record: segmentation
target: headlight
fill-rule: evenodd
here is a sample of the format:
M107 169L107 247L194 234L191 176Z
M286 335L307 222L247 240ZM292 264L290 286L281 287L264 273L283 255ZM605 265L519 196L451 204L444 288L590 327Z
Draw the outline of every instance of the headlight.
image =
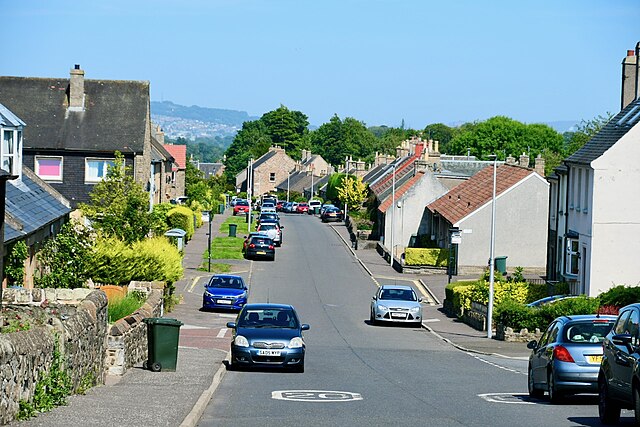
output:
M389 308L383 305L379 305L377 306L379 310L382 310L387 311L388 309Z
M292 339L291 340L288 346L288 347L292 349L295 348L302 348L304 344L303 339L300 337L296 337Z
M247 296L247 292L243 292L243 293L237 296L236 298L239 299L246 298Z
M214 297L214 296L211 292L207 291L204 292L205 295L210 297Z
M234 344L238 347L249 347L249 345L248 340L243 336L239 335L235 337Z
M412 307L410 310L411 312L416 313L420 311L420 307Z

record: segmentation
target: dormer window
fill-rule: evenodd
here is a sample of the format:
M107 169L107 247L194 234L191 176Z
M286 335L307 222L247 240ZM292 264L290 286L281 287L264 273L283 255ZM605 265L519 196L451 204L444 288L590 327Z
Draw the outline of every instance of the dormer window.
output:
M26 124L0 103L0 168L13 175L20 176L22 167L22 129Z

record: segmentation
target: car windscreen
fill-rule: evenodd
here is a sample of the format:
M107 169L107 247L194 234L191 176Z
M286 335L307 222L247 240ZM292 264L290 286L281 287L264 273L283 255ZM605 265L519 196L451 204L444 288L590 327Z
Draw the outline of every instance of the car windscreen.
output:
M392 300L413 301L417 301L416 295L412 290L406 289L384 289L381 294L381 299L386 300Z
M239 327L252 328L298 328L298 322L294 312L290 309L283 308L283 309L276 308L272 309L247 309L243 311L239 317L237 325Z
M217 288L223 288L242 289L244 288L244 284L241 278L231 277L227 277L213 276L207 286Z
M592 320L569 323L564 330L565 342L576 343L595 344L603 342L605 337L609 332L613 326L614 320L608 319L598 319Z

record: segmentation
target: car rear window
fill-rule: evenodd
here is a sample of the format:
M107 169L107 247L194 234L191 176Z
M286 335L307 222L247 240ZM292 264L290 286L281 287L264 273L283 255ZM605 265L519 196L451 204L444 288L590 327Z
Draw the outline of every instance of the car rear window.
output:
M565 328L565 341L572 343L602 343L605 337L609 332L613 326L614 320L604 319L600 319L582 322L576 322L568 324Z
M272 244L272 240L270 238L260 237L253 237L251 243L255 244L266 245L270 245Z
M267 230L271 230L275 229L275 225L273 224L261 224L259 227L260 231Z
M240 201L235 204L238 206L249 206L248 202L246 201Z

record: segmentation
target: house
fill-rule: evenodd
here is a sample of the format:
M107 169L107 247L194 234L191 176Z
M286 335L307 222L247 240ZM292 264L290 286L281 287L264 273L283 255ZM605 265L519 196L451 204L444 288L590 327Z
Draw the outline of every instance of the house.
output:
M334 173L335 169L322 156L312 154L310 150L302 149L302 158L300 162L296 162L294 168L283 181L279 182L275 187L276 191L285 193L296 192L302 194L306 199L310 199L319 194L320 188L326 184L330 175Z
M595 296L618 284L637 285L640 281L640 265L637 261L637 255L640 251L640 170L637 160L640 156L640 106L639 91L637 87L639 43L635 51L629 50L623 64L622 110L581 148L566 159L549 178L550 190L547 275L550 280L567 281L572 285L571 293Z
M163 144L163 146L172 156L175 160L172 166L170 183L165 196L165 201L169 201L171 199L176 199L179 197L184 197L186 194L186 165L187 161L186 150L186 145Z
M150 116L149 81L92 80L84 78L84 71L77 65L71 70L69 79L60 78L0 77L0 102L30 125L24 129L23 161L26 166L70 201L72 208L77 207L78 203L91 201L89 196L95 184L106 176L108 165L113 164L116 150L123 154L126 166L131 167L135 180L143 185L148 192L152 190L152 127Z
M192 159L191 162L198 170L202 172L205 179L213 177L218 177L224 175L225 167L224 163L217 162L211 163L207 163Z
M524 267L527 272L544 272L546 255L546 240L548 193L549 183L537 172L529 167L529 156L521 155L518 166L510 162L496 166L495 233L495 256L508 256L508 265ZM460 274L475 274L487 266L490 252L493 180L493 166L488 166L427 205L427 221L425 230L440 248L452 248L452 234L459 237L459 241L453 240L453 244L457 244L457 269Z
M257 196L263 194L272 192L276 190L276 185L286 180L290 172L295 168L296 162L287 155L284 149L278 146L272 146L266 153L256 160L252 162L251 170L253 171L250 181L250 191L252 195ZM247 191L248 176L246 168L236 175L236 185L237 191Z
M4 200L4 233L2 237L2 258L6 257L15 243L21 241L25 243L28 249L28 255L25 265L25 287L33 287L33 277L36 266L35 254L46 240L58 233L63 224L68 221L71 210L70 203L59 193L27 167L23 165L21 147L23 143L22 139L27 125L3 105L0 103L0 139L5 142L0 148L0 154L3 172L11 175L13 179L7 181Z

